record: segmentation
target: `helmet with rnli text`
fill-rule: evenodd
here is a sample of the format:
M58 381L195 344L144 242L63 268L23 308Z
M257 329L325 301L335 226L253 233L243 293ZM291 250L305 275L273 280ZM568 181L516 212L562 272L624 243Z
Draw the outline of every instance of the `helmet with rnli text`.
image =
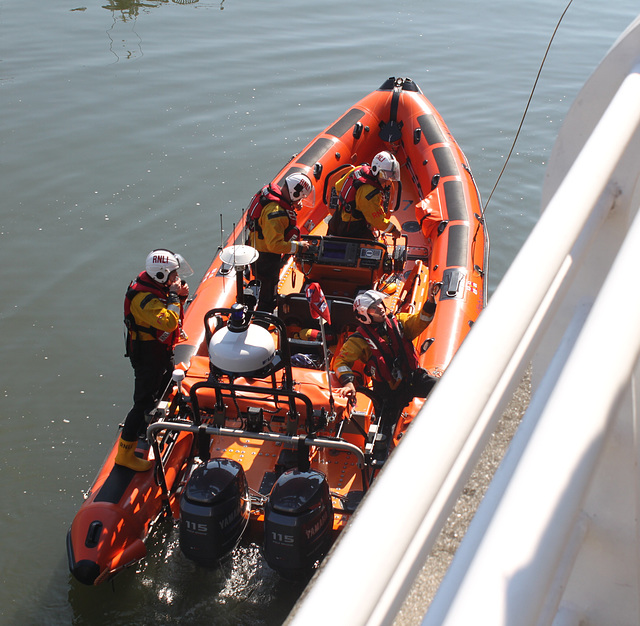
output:
M307 175L300 173L295 173L288 175L285 181L291 200L296 201L302 200L308 197L312 190L312 183Z
M373 159L371 163L371 172L381 180L400 181L400 165L394 156L387 151L381 151Z
M368 311L371 306L384 301L386 297L385 294L375 290L368 290L356 296L353 303L353 307L355 316L359 321L365 324L370 324L372 321Z
M180 266L180 255L177 255L166 249L157 249L149 253L146 259L145 269L148 275L155 281L161 284L165 284L172 271L177 271Z

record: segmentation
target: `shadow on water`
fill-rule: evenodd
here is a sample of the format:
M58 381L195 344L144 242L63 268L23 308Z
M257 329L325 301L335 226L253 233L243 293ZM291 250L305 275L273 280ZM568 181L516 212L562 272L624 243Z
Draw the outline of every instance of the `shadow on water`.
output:
M68 572L66 560L54 569L56 574L28 607L23 607L10 623L24 626L35 624L90 626L179 624L186 626L204 624L277 626L284 622L308 581L286 581L269 568L255 543L247 541L240 544L226 562L215 568L201 567L184 557L178 546L179 527L177 523L161 522L147 542L148 553L146 559L98 587L85 586L74 579Z
M108 4L102 5L105 9L115 12L120 12L123 22L132 17L138 17L139 11L158 7L164 4L174 3L177 4L194 4L199 2L199 0L107 0ZM220 10L224 9L224 4L225 0L220 0Z
M115 623L148 624L179 623L183 625L208 623L225 624L258 624L267 626L282 624L304 588L305 582L286 582L267 566L256 543L242 542L228 560L216 568L201 567L184 557L178 546L179 529L177 524L162 523L147 543L148 555L142 564L122 573L101 587L89 588L71 579L68 598L73 611L73 624L82 625L111 624Z
M110 42L109 46L110 52L119 60L133 60L144 55L142 48L142 40L136 29L138 16L142 13L146 13L151 9L172 3L184 5L198 3L200 0L108 0L108 4L102 5L102 8L112 11L113 17L113 22L107 33ZM219 8L223 11L225 0L220 0Z
M170 0L108 0L108 4L102 5L105 9L113 11L114 13L119 12L122 20L125 21L128 19L138 16L140 11L143 11L147 9L155 8L164 4L169 4ZM187 3L182 0L178 0L177 3L182 4ZM199 0L189 0L191 4Z

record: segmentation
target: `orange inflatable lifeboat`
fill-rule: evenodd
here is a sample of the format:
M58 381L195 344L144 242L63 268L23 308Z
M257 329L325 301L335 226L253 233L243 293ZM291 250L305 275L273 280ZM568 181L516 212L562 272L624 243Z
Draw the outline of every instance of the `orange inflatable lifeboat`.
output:
M421 366L434 376L441 376L486 303L488 240L478 193L467 161L439 114L411 79L390 78L317 136L272 179L280 186L290 173L305 172L316 188L297 213L301 236L312 243L308 251L291 257L281 270L276 314L254 311L257 286L248 273L257 252L248 245L240 224L205 274L187 309L183 326L189 339L176 347L174 378L159 406L136 453L155 461L155 470L137 473L114 464L115 448L108 457L69 530L67 543L70 571L84 584L99 584L145 556L145 541L156 521L168 515L179 521L181 551L189 558L207 567L225 558L244 537L261 545L267 564L285 577L301 576L321 560L383 467L384 461L375 452L381 409L365 373L354 404L332 393L340 385L333 369L333 357L356 326L352 299L362 290L375 289L388 295L386 306L393 311L417 311L422 307L433 284L438 284L437 309L432 323L414 342ZM332 185L350 167L369 162L381 150L391 151L401 166L401 177L387 200L402 230L402 237L367 240L327 236ZM328 303L330 326L313 317L304 290L309 283L318 283ZM414 399L405 409L392 434L391 451L426 400Z

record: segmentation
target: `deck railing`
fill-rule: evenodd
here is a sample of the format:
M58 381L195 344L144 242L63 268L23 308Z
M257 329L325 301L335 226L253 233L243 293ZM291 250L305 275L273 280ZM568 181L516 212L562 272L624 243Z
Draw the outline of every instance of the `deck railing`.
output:
M288 624L392 624L526 368L533 362L533 393L528 410L425 617L423 624L517 624L576 623L587 617L594 623L640 624L638 573L640 549L637 420L639 401L635 385L640 351L640 291L637 268L640 251L640 218L635 218L640 200L640 74L635 66L640 58L640 28L635 21L633 54L627 46L599 75L607 88L587 82L572 115L583 115L590 98L607 98L600 121L594 121L571 156L571 139L559 140L550 165L567 172L541 215L540 220L423 409L291 615Z

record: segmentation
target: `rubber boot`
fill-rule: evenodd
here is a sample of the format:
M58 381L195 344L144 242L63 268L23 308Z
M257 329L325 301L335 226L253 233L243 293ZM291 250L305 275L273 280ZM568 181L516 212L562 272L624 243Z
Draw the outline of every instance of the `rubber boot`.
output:
M135 455L136 441L126 441L120 438L117 454L115 460L115 464L123 466L138 472L147 471L152 467L153 463L152 461L142 459Z

